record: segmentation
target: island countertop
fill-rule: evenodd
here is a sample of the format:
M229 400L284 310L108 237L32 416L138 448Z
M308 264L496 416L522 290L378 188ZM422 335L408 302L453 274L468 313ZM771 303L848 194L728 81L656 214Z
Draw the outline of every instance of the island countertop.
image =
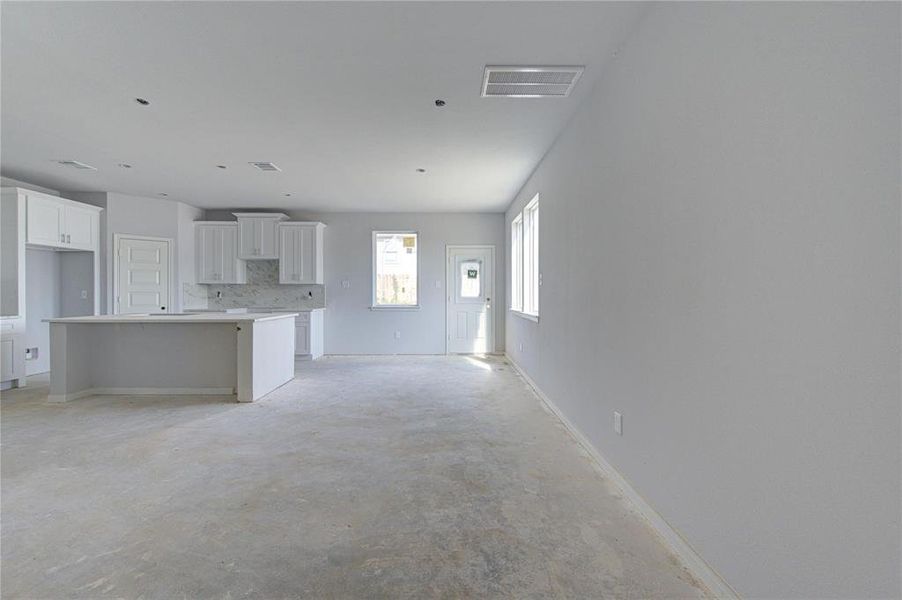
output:
M298 313L294 312L276 313L226 313L197 313L191 314L173 313L151 314L113 315L99 315L46 319L44 322L68 324L108 324L131 323L135 324L150 323L169 323L173 324L190 323L233 323L266 321L296 317Z

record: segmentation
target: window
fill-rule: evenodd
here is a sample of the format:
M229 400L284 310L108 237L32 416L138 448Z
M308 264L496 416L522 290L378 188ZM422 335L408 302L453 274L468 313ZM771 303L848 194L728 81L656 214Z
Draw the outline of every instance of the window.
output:
M417 253L418 245L418 237L416 232L382 232L378 231L373 233L373 258L374 262L373 307L416 307L418 303L417 291L418 265Z
M522 294L522 238L523 222L522 213L516 216L511 224L511 309L517 311L523 311Z
M539 267L539 197L537 194L513 220L511 226L511 310L533 317L538 317L540 276Z

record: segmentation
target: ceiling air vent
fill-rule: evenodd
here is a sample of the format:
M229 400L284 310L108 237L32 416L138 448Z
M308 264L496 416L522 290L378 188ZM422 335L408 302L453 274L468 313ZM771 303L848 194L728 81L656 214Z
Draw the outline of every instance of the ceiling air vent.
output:
M72 160L59 160L58 164L82 170L97 170L96 168L87 164L78 161Z
M281 169L271 162L252 162L248 164L250 164L259 170L264 171L281 171Z
M579 79L584 70L584 66L556 66L552 67L530 66L485 66L482 93L482 97L515 97L522 98L567 97Z

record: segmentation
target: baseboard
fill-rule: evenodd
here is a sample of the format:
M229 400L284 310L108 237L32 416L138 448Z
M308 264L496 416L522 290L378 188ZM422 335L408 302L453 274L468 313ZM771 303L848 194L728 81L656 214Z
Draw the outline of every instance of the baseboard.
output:
M218 388L192 388L186 387L180 388L118 387L104 388L91 388L67 394L51 394L47 397L49 402L65 402L88 396L103 395L144 396L175 395L235 395L235 389L230 387Z
M626 478L604 458L594 446L548 397L510 356L505 354L506 358L516 371L533 390L546 407L557 417L571 435L593 459L598 467L633 505L662 539L671 551L680 558L694 577L706 587L708 592L716 598L738 600L740 596L692 547L677 530L672 527L632 486Z

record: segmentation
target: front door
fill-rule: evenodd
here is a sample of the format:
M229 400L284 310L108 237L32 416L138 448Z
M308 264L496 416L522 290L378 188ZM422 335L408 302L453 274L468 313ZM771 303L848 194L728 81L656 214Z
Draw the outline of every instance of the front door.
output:
M448 246L447 251L447 353L489 353L494 351L494 303L494 246Z
M117 259L118 265L117 269L116 314L155 313L169 313L170 282L169 263L170 241L123 236L118 238Z

